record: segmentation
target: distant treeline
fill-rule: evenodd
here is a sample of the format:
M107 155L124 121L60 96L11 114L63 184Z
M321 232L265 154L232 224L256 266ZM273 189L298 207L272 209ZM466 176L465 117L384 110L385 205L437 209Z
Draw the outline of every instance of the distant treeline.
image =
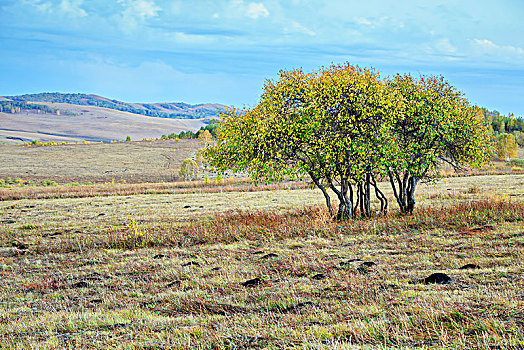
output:
M520 146L524 146L524 119L520 117L516 117L515 115L511 113L507 116L501 115L497 110L491 111L485 108L481 108L484 115L486 121L491 127L493 131L494 136L505 133L513 134L515 136L515 140Z
M0 112L9 113L20 113L25 110L31 110L36 111L39 113L50 113L57 114L57 109L49 107L45 105L34 104L23 101L0 101Z
M5 96L14 101L26 101L56 103L64 103L102 107L127 112L154 117L166 118L193 119L216 117L217 111L204 108L192 108L195 107L185 103L159 104L134 104L143 107L141 108L134 107L132 104L116 100L111 100L99 97L100 96L75 93L47 93L30 94L15 96ZM179 110L172 113L162 111L161 108L171 110Z
M212 137L216 137L216 135L218 128L219 124L219 120L213 119L211 120L210 120L208 125L202 127L195 133L191 131L183 131L178 134L172 133L168 135L162 135L161 139L187 139L198 138L201 132L207 130L211 133Z

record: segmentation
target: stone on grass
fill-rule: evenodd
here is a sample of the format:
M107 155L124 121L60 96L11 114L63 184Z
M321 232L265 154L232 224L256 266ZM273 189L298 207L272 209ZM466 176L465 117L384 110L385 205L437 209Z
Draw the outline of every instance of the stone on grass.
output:
M365 273L369 272L369 271L372 267L376 265L376 263L370 261L364 262L358 266L357 271L361 273Z
M278 255L273 253L268 253L270 254L267 254L261 257L261 259L268 259L274 257L278 257Z
M428 284L447 284L451 282L451 278L447 275L443 273L434 273L429 276L423 279L423 283Z
M462 270L467 269L478 269L482 268L480 266L475 264L470 263L468 264L467 264L459 268L460 269Z
M74 283L72 286L72 288L85 288L89 287L89 284L87 282L83 281L81 281Z
M257 277L258 278L251 279L241 283L243 286L248 287L253 287L261 284L262 283L262 279Z
M317 274L311 277L312 279L317 280L321 280L325 278L325 275L321 273L320 273L318 274Z
M166 288L170 288L172 287L179 286L181 285L181 281L180 280L176 280L176 281L171 282L166 285Z

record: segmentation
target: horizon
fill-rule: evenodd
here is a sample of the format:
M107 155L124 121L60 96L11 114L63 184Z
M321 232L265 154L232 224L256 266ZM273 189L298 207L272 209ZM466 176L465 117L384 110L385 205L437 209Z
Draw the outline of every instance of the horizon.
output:
M191 104L216 103L234 107L252 106L257 103L266 79L276 79L279 71L300 68L311 71L327 65L347 62L364 67L373 67L384 76L400 73L416 75L441 75L464 94L471 103L504 114L512 113L524 118L524 38L524 26L519 17L524 11L524 2L507 0L488 4L469 0L455 4L445 0L422 3L414 0L393 4L387 1L373 0L364 4L341 1L297 0L290 1L266 0L255 1L235 0L181 2L161 0L119 0L115 2L72 0L44 0L26 1L4 0L0 6L0 96L9 96L47 92L92 94L120 101L140 103L177 102Z

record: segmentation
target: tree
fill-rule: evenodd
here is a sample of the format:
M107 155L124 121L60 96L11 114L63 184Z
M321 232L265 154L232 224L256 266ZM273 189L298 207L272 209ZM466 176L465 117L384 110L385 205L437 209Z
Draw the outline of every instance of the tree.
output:
M392 144L391 158L387 162L388 177L401 212L406 213L412 213L415 205L414 195L417 184L421 181L430 181L436 178L438 166L443 163L447 163L457 170L467 166L479 166L489 158L489 133L482 112L479 108L470 105L458 91L441 77L422 77L417 80L409 75L397 75L388 82L389 88L398 92L403 100L402 112L394 122L393 129L395 140Z
M514 135L505 133L499 135L497 139L496 150L498 158L502 160L503 158L507 163L512 158L517 157L518 146L516 143Z
M212 136L209 130L204 130L200 132L198 138L199 142L204 144L204 147L208 147L212 139Z
M402 213L411 213L415 205L414 194L417 183L435 178L438 164L446 162L456 167L478 165L487 158L489 145L488 134L481 111L469 105L462 95L440 77L421 78L417 82L409 76L398 76L388 81L382 81L376 71L346 64L332 66L307 74L301 70L281 71L279 80L266 82L260 101L254 108L240 111L232 109L224 113L218 132L216 144L206 150L206 156L214 168L222 172L229 169L248 172L254 181L280 181L287 178L301 179L307 175L322 192L331 215L338 219L356 218L358 212L362 216L372 216L371 201L372 194L380 201L380 211L386 211L388 207L387 199L378 186L379 179L389 179ZM339 200L338 213L334 214L329 189Z
M199 169L198 165L194 160L190 159L187 159L183 161L183 162L180 169L179 174L184 180L192 180L197 178L199 174Z
M389 138L387 131L391 123L384 122L394 114L388 91L376 72L345 64L322 69L313 73L306 74L300 70L281 71L279 81L266 81L259 104L252 109L240 111L229 110L225 113L218 133L217 144L206 152L212 166L221 171L229 169L249 172L254 180L279 181L288 177L298 179L308 176L323 193L329 212L334 216L328 189L332 190L339 199L338 219L355 217L357 208L356 202L361 204L360 211L362 215L370 216L370 188L373 183L377 194L383 203L382 210L387 208L385 197L376 186L375 173L378 169L384 146ZM354 197L353 184L357 190Z

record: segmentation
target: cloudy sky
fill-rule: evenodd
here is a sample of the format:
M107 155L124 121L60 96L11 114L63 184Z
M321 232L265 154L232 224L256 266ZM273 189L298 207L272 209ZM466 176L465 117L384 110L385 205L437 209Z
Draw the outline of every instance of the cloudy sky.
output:
M440 74L465 93L471 102L505 113L511 112L524 117L524 0L402 0L253 0L0 0L0 96L48 91L93 93L130 102L182 101L189 103L215 102L237 106L256 104L265 80L275 78L280 69L302 68L307 71L333 63L349 62L366 67L374 67L385 76L396 73Z

